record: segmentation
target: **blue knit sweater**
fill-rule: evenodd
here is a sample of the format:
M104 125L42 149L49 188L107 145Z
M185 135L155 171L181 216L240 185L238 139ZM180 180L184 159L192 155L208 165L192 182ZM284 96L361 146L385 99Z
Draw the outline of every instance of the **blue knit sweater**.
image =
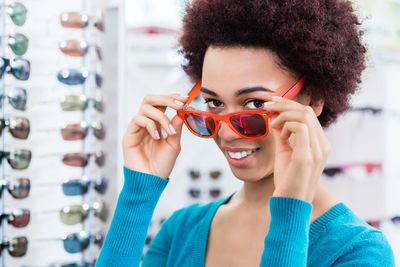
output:
M337 204L310 224L312 204L299 199L286 197L270 197L269 202L271 219L269 231L264 240L264 249L260 263L261 267L282 266L314 266L318 267L331 266L354 266L361 267L369 266L390 267L395 266L393 252L386 238L382 232L372 227L356 215L342 202ZM97 262L95 267L135 267L140 265L141 259L149 225L159 198L169 181L160 177L131 170L124 167L125 182L119 197L116 210ZM226 203L234 193L225 198L205 204L198 203L175 211L162 225L158 233L152 241L142 262L142 267L162 267L166 266L187 267L204 267L207 240L211 222L219 206Z

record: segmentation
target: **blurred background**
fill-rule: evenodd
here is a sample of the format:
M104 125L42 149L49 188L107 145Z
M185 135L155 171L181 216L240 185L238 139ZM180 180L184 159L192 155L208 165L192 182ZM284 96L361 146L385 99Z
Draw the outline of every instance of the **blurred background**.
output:
M0 173L1 197L0 208L2 221L0 235L2 246L0 266L63 266L80 262L88 266L93 266L112 218L119 193L123 185L121 139L129 122L146 94L187 93L192 85L180 67L182 59L176 51L185 1L177 0L94 1L89 0L52 1L48 0L0 0L0 23L1 117L6 127L1 135L0 154L3 160ZM400 90L398 81L400 67L400 0L371 1L360 0L352 2L363 23L364 41L368 45L367 69L363 75L361 89L352 99L353 107L326 131L332 150L321 180L327 189L362 218L385 233L395 253L396 261L400 261L400 119ZM196 138L184 127L182 138L182 149L172 173L170 182L159 200L148 233L144 254L163 221L176 210L196 202L208 202L227 196L242 185L232 174L224 157L212 140ZM175 113L167 108L167 116L172 117Z

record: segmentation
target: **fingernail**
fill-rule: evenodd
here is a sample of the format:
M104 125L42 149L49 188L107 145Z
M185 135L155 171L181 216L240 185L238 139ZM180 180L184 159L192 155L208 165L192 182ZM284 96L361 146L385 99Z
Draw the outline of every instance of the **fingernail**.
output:
M268 106L273 105L276 103L274 102L268 101L270 102L265 102L264 105Z
M160 139L160 136L157 130L153 131L155 132L156 139Z
M169 127L172 133L175 134L176 134L176 132L173 126L172 125L171 123L169 126Z
M271 98L274 100L278 100L278 101L283 99L283 97L277 96L272 96Z
M182 97L186 98L190 97L187 95L183 95L181 94Z
M178 105L182 106L185 104L181 102L182 101L174 100L174 102Z

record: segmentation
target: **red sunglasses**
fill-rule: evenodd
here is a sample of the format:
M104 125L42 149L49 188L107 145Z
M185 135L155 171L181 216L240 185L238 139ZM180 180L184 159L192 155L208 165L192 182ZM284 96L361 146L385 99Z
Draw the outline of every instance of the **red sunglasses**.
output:
M217 134L220 121L224 122L237 134L242 138L251 139L259 139L268 135L269 131L269 119L273 114L264 110L243 110L222 115L219 115L204 111L195 110L188 105L199 95L201 88L201 79L194 86L188 94L189 98L183 109L177 111L177 115L182 119L189 130L195 135L204 138L212 138ZM280 97L291 99L299 93L305 82L305 77L302 77L289 89Z

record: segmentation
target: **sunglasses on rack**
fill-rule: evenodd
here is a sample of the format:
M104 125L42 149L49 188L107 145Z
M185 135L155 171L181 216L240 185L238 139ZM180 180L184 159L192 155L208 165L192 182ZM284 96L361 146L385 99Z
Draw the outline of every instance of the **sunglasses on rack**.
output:
M7 94L5 94L3 89L0 89L0 108L2 105L3 99L6 98L11 106L15 109L18 110L25 111L27 102L27 93L25 88L12 87Z
M19 57L15 58L11 61L12 60L2 57L0 57L0 79L3 77L4 73L11 73L16 79L21 80L28 80L30 75L30 61L27 60Z
M89 127L90 128L91 128L95 137L100 140L103 140L105 137L105 128L103 124L103 123L92 122L90 126L85 120L80 123L68 124L63 127L62 126L61 132L62 138L67 141L81 140L85 139L88 134Z
M200 178L200 174L201 175L199 170L191 169L189 170L189 174L192 179L192 180L196 180ZM217 180L219 179L221 175L221 171L219 170L211 170L209 173L210 178L214 179L212 180Z
M26 178L17 178L10 181L8 180L1 180L0 183L0 197L1 197L4 190L7 189L7 190L13 198L18 199L22 199L27 198L30 192L30 179Z
M269 131L269 119L274 114L263 110L243 110L223 115L219 115L204 111L195 110L188 105L200 94L201 88L201 79L195 85L188 94L189 98L183 109L177 110L177 114L183 121L188 129L196 136L204 138L212 138L217 134L219 127L219 123L222 121L226 123L236 134L243 138L250 139L259 139L268 135ZM280 96L284 98L290 99L299 93L305 82L305 78L302 77L289 89L285 93Z
M86 41L72 40L66 40L59 43L59 49L65 54L74 57L83 57L88 53L89 49L89 47L93 46L96 50L97 56L101 61L102 59L102 53L101 48L97 45L89 45Z
M7 249L9 253L12 257L21 257L25 255L27 251L28 245L28 241L26 237L24 236L19 236L21 237L17 237L10 239L12 240L7 240L1 241L0 246L0 257L2 254L3 249Z
M95 99L91 98L87 98L84 94L76 95L73 94L69 95L65 95L61 97L60 102L61 109L64 111L84 111L88 108L89 104L90 101L94 102L94 107L97 111L102 112L104 111L104 102L99 98Z
M26 226L29 224L30 220L30 211L27 209L12 209L14 210L3 212L5 213L0 214L0 227L2 224L3 220L7 220L8 223L13 226L17 228L21 228Z
M189 195L193 198L200 198L202 192L201 189L197 188L192 188L188 190ZM217 188L213 188L209 190L209 193L210 197L214 198L218 198L221 194L221 190Z
M11 168L18 170L28 169L32 156L32 154L30 150L22 149L17 149L12 152L4 151L0 151L0 161L1 161L5 158L7 158L8 163L10 164Z
M64 84L72 86L75 85L79 85L84 84L86 80L89 76L91 73L88 71L84 69L64 68L66 69L62 69L57 73L57 77L58 81ZM96 86L101 89L103 82L103 77L102 75L98 73L94 73L95 77Z
M105 194L106 191L108 186L108 180L104 177L101 176L96 178L92 180L86 179L67 179L62 183L62 187L63 193L67 196L74 196L83 195L87 193L89 188L89 186L93 184L95 191L100 194Z
M340 166L334 167L327 167L323 170L323 174L324 174L329 177L333 177L337 175L342 174L346 171L345 170L357 167L361 167L365 169L369 175L371 173L375 170L381 170L382 168L382 163L378 163L369 162L365 163L351 163Z
M14 2L14 3L7 5L0 5L1 8L5 8L4 7L7 9L7 13L10 17L13 23L18 26L22 26L25 24L27 16L27 10L25 6L25 5L20 2Z
M15 118L7 119L0 119L0 137L2 134L4 129L8 127L10 132L13 137L20 139L27 139L29 135L30 131L30 123L28 119L23 117L13 117Z
M97 165L101 167L104 166L105 162L106 156L103 152L91 153L86 153L80 152L78 153L68 153L63 155L62 161L65 165L75 167L85 167L88 165L90 157L94 157L94 160Z
M14 35L1 36L2 40L3 38L7 38L8 40L8 45L14 53L16 55L21 56L25 54L27 52L29 40L24 34L18 33L12 34Z
M90 210L94 210L94 216L98 217L101 221L106 222L108 214L108 211L104 202L95 202L91 208L87 203L82 204L68 205L61 209L59 213L61 221L66 225L75 225L84 222L88 216Z
M81 29L87 27L89 24L89 22L92 22L95 27L99 30L103 32L104 32L104 23L102 18L98 16L96 17L81 13L77 12L64 12L60 14L60 22L63 27L66 28Z

